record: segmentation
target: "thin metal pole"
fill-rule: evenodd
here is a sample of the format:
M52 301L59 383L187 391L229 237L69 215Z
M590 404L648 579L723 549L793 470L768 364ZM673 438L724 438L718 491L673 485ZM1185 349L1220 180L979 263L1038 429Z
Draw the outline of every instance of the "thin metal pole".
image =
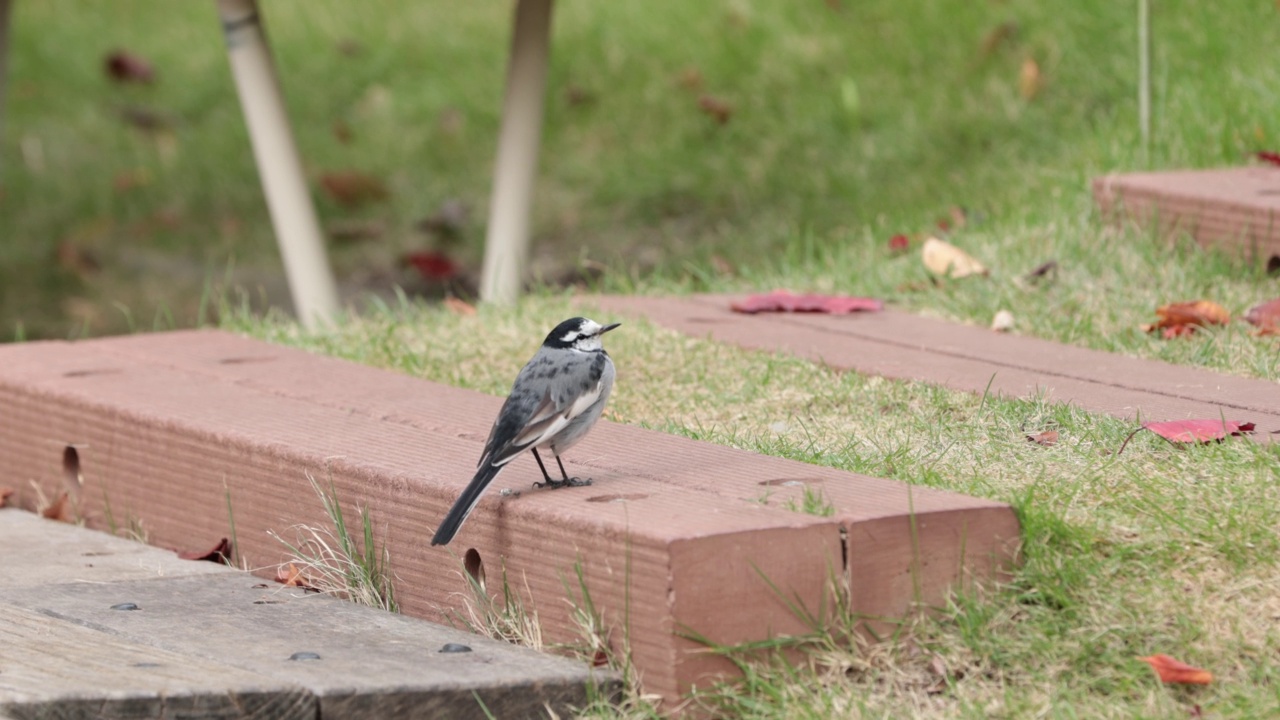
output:
M549 55L552 0L518 0L517 4L496 162L481 287L481 300L509 305L517 299L528 252L533 193L543 118L545 89Z
M289 124L282 94L255 0L216 0L228 48L228 54L270 214L279 245L296 312L304 327L313 328L335 315L338 309L336 286L324 245L319 222L309 192L301 160Z
M1138 86L1139 125L1144 165L1148 160L1149 156L1151 132L1150 31L1149 0L1138 0L1138 51L1139 57Z

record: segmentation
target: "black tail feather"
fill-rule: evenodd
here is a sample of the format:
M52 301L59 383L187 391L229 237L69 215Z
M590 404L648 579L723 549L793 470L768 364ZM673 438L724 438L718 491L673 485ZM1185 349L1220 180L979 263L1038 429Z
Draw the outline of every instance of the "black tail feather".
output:
M477 473L464 490L441 522L432 540L432 545L446 545L451 541L459 530L481 495L494 478L501 472L505 465L499 466L485 465Z

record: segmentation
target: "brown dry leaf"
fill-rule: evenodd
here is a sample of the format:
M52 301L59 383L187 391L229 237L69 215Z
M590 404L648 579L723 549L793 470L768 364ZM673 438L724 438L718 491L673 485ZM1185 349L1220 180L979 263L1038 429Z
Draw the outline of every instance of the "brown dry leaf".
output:
M17 492L12 488L6 487L0 487L0 508L7 507L8 499Z
M1026 435L1026 440L1041 446L1050 447L1056 445L1059 439L1059 431L1053 430L1048 430L1032 435Z
M696 91L701 89L704 82L702 73L695 67L690 66L683 69L679 75L678 82L682 88L692 91Z
M1193 684L1207 685L1213 682L1213 676L1211 672L1181 662L1169 656L1162 654L1155 654L1150 656L1137 658L1153 666L1162 683Z
M279 568L275 580L277 582L289 587L296 587L310 591L319 592L319 589L309 582L298 568L292 563L288 563L287 566Z
M178 557L185 560L204 561L215 562L230 565L230 559L233 553L229 539L224 537L210 549L205 551L186 551L178 553Z
M342 120L336 120L332 123L331 132L335 139L343 145L349 145L354 139L354 134L349 124Z
M922 250L922 259L926 268L933 274L955 278L960 278L972 275L986 275L989 271L979 261L953 245L934 237L929 237L924 243Z
M1159 319L1156 323L1141 326L1144 332L1152 332L1161 329L1163 337L1167 339L1193 333L1196 327L1206 327L1212 325L1224 325L1230 322L1230 314L1224 307L1207 299L1187 302L1171 303L1158 308L1156 312Z
M1017 36L1019 29L1018 23L1011 21L1006 21L992 28L984 37L981 44L980 56L984 59L991 56L1005 44Z
M1027 57L1021 67L1019 78L1019 91L1024 100L1029 101L1035 98L1042 89L1043 82L1041 70L1037 62L1033 58Z
M719 254L710 256L709 261L712 267L719 275L726 276L732 276L736 275L736 270L734 266L731 262Z
M469 303L454 296L445 296L443 302L445 307L455 314L462 316L474 316L477 312L475 307Z
M54 501L41 511L42 517L69 523L74 521L71 514L71 510L69 506L69 492L63 489L59 494Z
M334 241L349 243L373 240L378 239L386 233L387 225L385 221L378 219L350 219L348 220L336 220L330 223L327 229L329 235Z
M97 256L93 251L70 240L62 240L56 247L56 259L59 266L79 276L83 279L100 271L102 266Z
M327 195L336 202L347 207L356 207L370 202L384 200L390 195L384 182L378 177L358 171L349 170L326 173L320 177L320 184Z
M1245 316L1245 320L1256 327L1258 335L1275 335L1280 334L1280 298L1256 305L1248 310Z
M731 118L733 111L733 106L726 101L711 95L704 94L699 98L698 103L699 107L703 112L711 117L720 125L725 125Z

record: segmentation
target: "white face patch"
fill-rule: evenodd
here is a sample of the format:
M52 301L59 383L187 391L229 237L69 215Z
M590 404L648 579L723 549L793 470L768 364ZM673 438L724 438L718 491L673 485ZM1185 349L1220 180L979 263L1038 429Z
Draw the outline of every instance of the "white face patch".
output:
M573 349L585 352L601 350L602 346L600 333L602 326L592 320L585 320L578 328L565 334L561 339L563 343L571 345Z

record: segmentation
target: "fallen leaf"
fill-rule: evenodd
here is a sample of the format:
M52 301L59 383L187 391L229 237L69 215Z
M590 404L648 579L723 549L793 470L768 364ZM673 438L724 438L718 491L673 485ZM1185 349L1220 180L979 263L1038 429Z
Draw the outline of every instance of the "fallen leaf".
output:
M1056 260L1051 259L1038 266L1026 274L1025 279L1030 283L1034 284L1052 274L1055 275L1058 268L1058 264Z
M57 244L55 251L57 263L62 268L75 274L83 279L96 273L101 270L101 262L93 251L70 240L63 240Z
M994 317L991 326L992 330L998 332L1007 332L1013 329L1015 321L1013 315L1010 311L1002 309L997 312Z
M69 523L73 522L68 505L69 494L66 490L60 492L56 499L45 508L41 512L42 517Z
M354 134L349 124L342 120L337 120L332 123L331 131L335 139L344 145L348 145L354 140Z
M1227 421L1219 419L1192 419L1185 420L1143 423L1142 428L1149 430L1171 442L1180 442L1187 443L1220 440L1227 436L1254 432L1255 423L1240 421Z
M596 99L595 93L580 86L575 84L570 84L564 91L565 100L568 105L572 107L577 107L594 103Z
M115 50L107 55L104 60L104 68L109 77L118 82L135 82L145 84L155 82L155 72L153 66L141 57L123 50Z
M454 137L459 136L465 128L465 117L459 108L448 107L441 110L437 119L437 126L441 134L445 136Z
M12 488L6 487L0 487L0 508L6 507L9 498L14 495L16 491Z
M449 310L458 315L465 316L474 316L477 312L476 308L472 305L454 296L451 295L444 298L443 303Z
M1259 151L1255 153L1255 157L1268 164L1280 166L1280 152L1266 151Z
M289 587L297 587L304 590L315 592L320 590L307 580L300 569L298 569L293 563L289 563L284 567L278 568L277 574L275 580L279 583Z
M695 91L701 89L704 81L702 73L695 67L686 67L680 73L678 79L680 86L687 90Z
M1003 45L1012 40L1017 36L1019 29L1019 24L1013 21L1006 21L996 26L986 33L981 43L980 56L984 59L991 56Z
M415 251L402 255L402 263L412 267L425 278L433 280L445 280L455 277L458 273L458 266L446 255L437 251Z
M1024 60L1020 70L1019 81L1019 91L1024 100L1029 101L1035 98L1041 90L1043 82L1040 68L1037 62L1029 57Z
M1258 328L1258 335L1273 335L1280 334L1280 298L1256 305L1248 310L1245 316L1246 321Z
M328 227L328 234L333 240L341 242L353 242L373 240L379 238L386 232L387 226L384 221L376 219L368 220L352 219L350 220L339 220L331 222Z
M155 135L172 132L173 123L172 119L161 113L145 107L135 106L129 106L120 110L119 114L121 119L127 124L144 133Z
M934 237L929 237L925 242L922 248L922 259L925 266L932 274L960 278L976 274L985 276L989 271L979 261L953 245Z
M700 109L706 114L710 116L720 125L725 125L731 118L733 111L733 107L728 102L710 95L705 94L699 97L698 104Z
M736 275L736 270L732 263L719 254L710 256L709 260L710 264L717 273L724 276L731 276Z
M360 171L339 171L324 174L320 178L320 184L327 195L336 202L347 207L361 206L367 203L386 199L389 195L388 189L380 178Z
M135 169L118 173L113 177L112 182L113 189L119 193L123 193L128 192L137 188L148 186L151 182L151 174L144 168L135 168Z
M1210 325L1226 325L1230 320L1230 313L1219 304L1208 300L1197 300L1188 302L1170 303L1155 310L1159 319L1156 323L1143 325L1142 328L1146 333L1161 329L1166 339L1193 333L1196 327L1206 327Z
M908 251L910 242L908 237L904 234L895 234L890 239L888 245L890 251L896 253Z
M1191 684L1209 685L1213 680L1213 675L1209 671L1188 665L1164 654L1155 654L1150 656L1138 658L1153 667L1162 683Z
M1048 430L1032 435L1026 435L1027 441L1043 446L1049 447L1056 445L1059 439L1059 431L1053 430Z
M458 199L447 199L442 202L436 213L418 222L416 227L426 233L439 236L444 239L458 239L470 224L470 207L465 201Z
M864 297L836 296L816 294L795 294L785 290L776 290L770 293L752 295L742 300L731 302L731 309L736 312L751 314L762 312L809 312L833 314L846 314L862 311L878 311L883 309L883 301L877 299Z
M232 548L229 539L224 537L210 549L206 551L186 551L177 553L180 559L198 561L207 561L220 563L230 565L230 560L232 553Z

